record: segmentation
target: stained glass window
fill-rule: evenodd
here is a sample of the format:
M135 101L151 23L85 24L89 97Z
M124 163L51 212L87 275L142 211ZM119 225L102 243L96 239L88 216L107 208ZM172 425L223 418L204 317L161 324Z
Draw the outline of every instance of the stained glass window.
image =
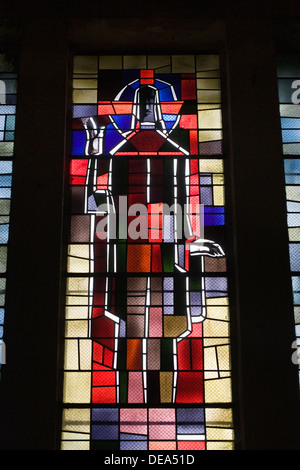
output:
M70 225L67 274L62 440L61 449L110 450L198 450L233 449L229 306L226 255L226 224L220 66L218 55L182 55L96 56L75 56L73 83L73 111L70 168Z
M283 54L278 59L278 84L280 109L282 140L282 145L284 164L287 211L287 220L289 240L290 265L291 273L293 296L296 340L292 346L293 350L292 359L295 364L299 364L300 369L300 266L300 58L298 54ZM300 384L300 373L299 375L299 386Z
M5 301L7 262L7 257L9 237L10 207L12 182L12 178L14 155L14 140L16 112L17 82L17 77L14 66L13 61L7 58L4 54L0 54L0 366L6 363L6 351L4 338Z

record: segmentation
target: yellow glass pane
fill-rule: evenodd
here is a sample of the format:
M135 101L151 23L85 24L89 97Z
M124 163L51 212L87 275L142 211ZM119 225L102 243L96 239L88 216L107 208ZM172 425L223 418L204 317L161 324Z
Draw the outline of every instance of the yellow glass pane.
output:
M226 344L230 344L230 342L229 338L204 338L204 339L203 343L205 347L213 346L217 346Z
M121 69L122 67L122 56L118 55L114 56L101 56L103 55L99 56L99 69Z
M294 313L295 323L298 323L296 324L300 323L300 307L294 307Z
M68 408L63 410L63 417L62 430L64 431L84 433L89 433L90 429L89 423L90 419L90 410L82 408Z
M221 450L226 451L235 449L234 448L234 443L232 442L228 442L222 441L218 442L212 442L208 441L207 444L207 450L211 451L212 450Z
M89 339L80 339L79 342L79 347L80 355L79 353L80 361L80 369L83 370L89 370L91 369L92 357L92 341Z
M10 213L10 200L6 199L2 199L1 201L0 199L0 214L3 215L9 215Z
M300 117L300 107L296 106L293 104L289 105L285 104L286 105L280 105L280 115L283 117Z
M82 450L82 451L86 450L86 451L90 449L90 446L89 441L62 441L61 448L61 450Z
M219 61L219 56L214 54L210 54L212 55L200 55L196 56L197 71L203 71L214 70L219 69L220 66Z
M147 66L147 60L145 55L139 55L135 56L124 56L124 68L133 69L145 69Z
M198 111L198 125L200 129L221 129L222 127L222 121L221 110L217 109L212 109L214 110L202 110Z
M214 320L228 320L229 318L229 307L227 306L219 306L213 305L215 306L207 306L207 318Z
M231 428L233 425L232 411L231 409L223 408L207 408L205 411L206 420L207 426L218 427L224 427Z
M300 241L300 228L296 227L293 227L288 229L289 235L289 240L292 241Z
M221 140L222 138L222 131L208 130L201 130L198 132L198 136L199 142L203 142Z
M80 440L89 440L89 435L87 435L79 433L67 433L63 432L62 435L62 440L75 441Z
M173 55L172 58L172 72L175 73L191 73L195 71L195 59L193 55L188 56L186 55Z
M218 297L216 298L207 298L206 301L207 305L211 306L214 305L229 305L229 298L227 297Z
M217 355L218 359L219 369L224 371L228 371L231 369L230 358L230 351L229 346L225 345L223 345L217 347Z
M79 366L78 361L78 344L77 340L67 340L65 341L64 360L64 368L67 370L78 370Z
M224 378L231 377L231 372L227 370L224 371L220 370L219 372L220 378Z
M224 186L213 186L213 197L214 205L217 205L224 206L225 202L225 195Z
M88 321L86 320L74 320L68 321L67 319L66 323L65 332L66 337L77 337L75 338L83 337L87 337L88 335Z
M87 319L88 317L88 306L74 306L70 307L66 307L66 319Z
M167 337L177 337L186 331L187 327L187 321L186 317L180 316L170 315L166 315L164 318L164 336Z
M288 200L295 201L300 201L300 186L286 186L286 195Z
M214 185L224 185L224 175L222 174L214 174L212 175L213 179L213 181L212 179Z
M73 88L76 89L96 89L97 87L97 80L95 79L74 79L73 82Z
M6 157L15 155L14 154L14 142L0 142L0 155Z
M218 365L217 360L216 349L212 347L208 348L205 348L204 351L204 369L208 371L218 370Z
M84 277L76 278L68 278L67 281L67 293L69 294L88 295L89 279L89 278Z
M157 55L150 55L148 58L148 67L151 69L159 69L159 72L162 72L167 73L171 71L171 59L169 55L161 55L163 56Z
M88 260L79 259L74 257L68 257L68 259L67 268L69 273L88 273L90 269L90 264Z
M7 247L5 246L0 246L0 273L2 273L6 272L7 260Z
M87 295L85 296L77 296L73 295L75 296L67 296L66 299L66 304L67 306L74 305L88 305L89 301L89 297Z
M77 104L84 103L97 103L97 90L74 90L73 93L73 103Z
M221 336L228 337L229 335L229 322L206 319L204 323L203 321L203 326L204 336L214 337L223 337Z
M234 437L232 429L212 428L208 427L206 433L207 440L217 440L228 441L233 440Z
M98 68L98 56L75 56L74 59L74 73L96 73Z
M70 273L75 272L80 273L89 272L90 268L89 253L89 245L69 245L68 250L68 272Z
M230 402L232 398L231 389L231 382L230 378L222 378L218 379L210 380L204 382L205 394L206 399L207 403L226 403Z
M173 383L173 373L171 372L160 372L160 394L161 402L164 403L172 403Z
M63 399L64 403L90 403L91 379L91 372L70 372L66 371L64 375L64 386Z
M200 111L205 110L210 110L221 109L221 105L218 103L212 104L214 103L211 103L207 104L198 104L197 108L199 112Z
M197 79L197 89L200 90L220 90L220 85L221 87L220 80L221 79L215 78L201 78Z
M205 380L218 379L219 377L220 376L218 371L204 371L204 378Z
M209 173L223 173L223 161L219 159L200 159L199 162L200 172Z
M199 103L221 103L221 94L219 90L198 90L197 93L197 98Z
M197 77L200 78L215 78L220 77L220 70L211 70L209 71L197 72Z
M298 143L290 143L286 144L283 144L283 154L286 155L299 155L300 151L300 144Z

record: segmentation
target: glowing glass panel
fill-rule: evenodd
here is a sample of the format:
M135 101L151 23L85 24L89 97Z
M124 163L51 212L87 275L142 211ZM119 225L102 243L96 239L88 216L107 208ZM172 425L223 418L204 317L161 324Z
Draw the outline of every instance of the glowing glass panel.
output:
M62 449L119 450L192 450L233 449L233 440L229 322L230 315L226 261L226 224L219 59L217 55L128 56L79 56L74 59L73 97L72 154L70 158L70 198L71 202L67 273Z

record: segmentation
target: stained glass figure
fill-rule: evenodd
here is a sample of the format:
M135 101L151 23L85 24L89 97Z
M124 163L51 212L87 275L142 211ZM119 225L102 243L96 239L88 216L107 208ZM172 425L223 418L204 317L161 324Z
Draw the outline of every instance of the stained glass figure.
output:
M73 157L71 161L72 210L69 252L69 279L66 310L65 419L71 403L89 404L88 439L81 438L88 448L132 450L201 449L232 446L230 374L228 330L228 299L225 255L223 245L225 224L223 166L221 152L220 88L216 56L176 56L94 57L77 57L74 96ZM216 430L209 434L207 403L219 404L213 409L223 431L222 445L208 444ZM63 448L69 448L68 425L64 429ZM212 418L211 429L217 428ZM208 332L202 334L204 323ZM225 411L226 422L221 417Z

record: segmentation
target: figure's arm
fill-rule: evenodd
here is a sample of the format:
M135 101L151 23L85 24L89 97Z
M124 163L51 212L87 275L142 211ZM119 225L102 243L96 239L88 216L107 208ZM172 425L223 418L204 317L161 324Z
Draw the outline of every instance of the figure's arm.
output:
M107 213L109 209L104 207L108 204L113 204L112 197L108 184L109 180L109 167L110 163L109 159L103 159L101 168L98 168L99 160L98 162L99 156L103 155L104 149L105 126L99 125L96 120L96 118L90 117L80 119L83 125L86 133L85 155L89 157L88 167L86 177L86 196L85 211L88 213Z
M190 236L186 241L186 256L199 256L222 257L226 255L220 245L211 240L205 239L203 235L204 215L202 212L203 208L200 203L200 187L199 174L198 159L189 159L186 163L185 182L186 186L187 210L188 225L190 229ZM188 262L186 262L186 267L188 266Z

